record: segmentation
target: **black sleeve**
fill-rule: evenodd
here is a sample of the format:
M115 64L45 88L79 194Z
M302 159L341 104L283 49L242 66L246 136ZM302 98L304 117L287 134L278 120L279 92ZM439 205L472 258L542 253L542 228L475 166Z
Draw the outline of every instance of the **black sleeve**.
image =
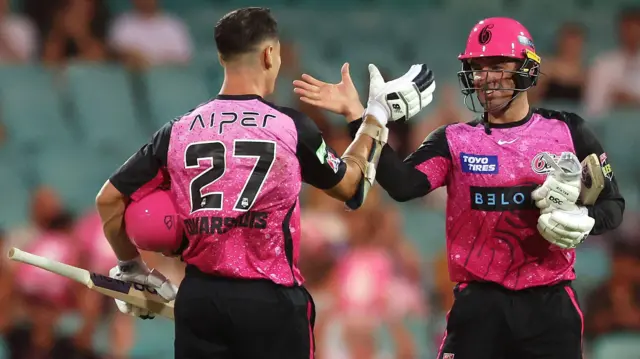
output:
M376 179L394 200L403 202L422 197L444 184L451 158L445 131L446 126L442 126L430 134L419 148L419 149L411 154L403 161L389 145L385 145L382 151L378 165ZM434 158L440 158L444 160L439 163L435 162L427 166L432 171L430 176L419 169L422 164ZM349 123L348 127L351 137L354 138L363 120L358 120Z
M321 132L315 123L307 116L295 110L281 106L279 110L288 116L294 121L297 132L298 142L297 141L296 155L299 161L301 168L303 181L319 189L329 189L337 185L342 179L346 172L346 165L335 151L326 144Z
M155 133L149 142L145 144L124 163L109 179L113 186L122 193L130 197L143 188L149 187L150 191L156 188L162 183L162 169L166 168L169 143L174 120L166 124Z
M595 226L590 234L597 235L616 228L621 224L625 207L625 202L619 191L617 181L613 174L611 166L607 159L607 156L602 146L592 131L581 117L572 113L566 113L565 118L571 133L576 154L580 161L594 152L599 158L605 175L605 186L595 204L587 206L588 210L590 216L595 219Z

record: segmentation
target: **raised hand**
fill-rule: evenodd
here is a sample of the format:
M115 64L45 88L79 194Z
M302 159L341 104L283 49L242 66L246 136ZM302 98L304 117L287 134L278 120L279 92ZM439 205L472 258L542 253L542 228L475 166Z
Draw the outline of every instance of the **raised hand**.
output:
M303 74L300 80L293 81L294 89L294 93L300 96L300 100L311 105L345 116L350 121L360 118L364 112L364 108L360 101L359 95L351 78L349 70L349 64L345 63L342 67L341 72L341 81L335 84L331 84L317 79L312 76L307 74Z

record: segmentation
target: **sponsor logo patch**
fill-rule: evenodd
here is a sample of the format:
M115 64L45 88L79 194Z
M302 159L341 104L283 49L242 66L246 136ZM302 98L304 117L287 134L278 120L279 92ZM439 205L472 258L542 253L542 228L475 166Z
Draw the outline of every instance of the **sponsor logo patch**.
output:
M326 159L327 163L336 174L339 170L339 166L341 162L341 159L337 158L332 152L327 151L327 154Z
M463 173L484 174L498 174L498 155L479 155L463 153L460 153L460 160Z
M532 159L531 166L532 169L535 173L540 174L546 174L550 172L551 172L551 165L547 163L545 159L543 157L543 153L539 153ZM548 154L555 160L557 160L558 156L554 154Z
M488 211L504 211L537 209L531 195L532 191L538 187L534 185L528 185L524 186L504 187L478 187L470 186L471 204L471 208L475 210Z
M607 153L602 153L599 157L602 169L604 175L607 179L612 180L613 174L611 164L608 163L608 158L606 154Z

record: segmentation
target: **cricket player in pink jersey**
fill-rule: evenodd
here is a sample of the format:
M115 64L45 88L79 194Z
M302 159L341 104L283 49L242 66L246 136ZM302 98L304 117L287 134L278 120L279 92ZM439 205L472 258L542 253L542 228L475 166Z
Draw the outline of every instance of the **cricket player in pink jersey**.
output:
M536 54L532 37L524 26L511 18L488 18L473 26L463 53L458 57L463 68L458 74L466 105L480 116L474 121L443 126L432 132L415 152L402 161L388 145L383 148L376 177L381 186L397 201L406 201L424 196L438 187L446 186L448 195L446 214L447 249L450 278L455 284L455 302L449 313L447 328L437 359L458 359L582 359L583 316L571 283L574 279L575 248L590 234L600 234L620 226L625 205L604 149L582 118L573 113L530 107L526 91L537 83L542 59ZM328 84L303 74L302 79L294 82L295 90L305 102L339 113L346 109L354 113L358 111L357 91L352 83ZM605 178L605 187L594 205L580 203L582 160L593 152L599 156ZM357 119L348 125L353 135L361 122Z
M380 78L371 83L367 108L349 118L364 118L356 138L341 157L327 146L317 126L302 113L266 102L263 98L273 92L281 61L277 25L269 10L264 8L242 8L225 15L215 26L215 39L225 78L219 95L165 125L136 153L112 175L97 197L97 206L104 224L105 234L119 260L118 265L111 273L116 278L153 285L165 299L175 299L175 358L254 358L301 359L314 357L314 306L298 267L300 228L299 195L303 181L320 189L354 209L361 206L373 182L379 154L387 138L386 122L412 117L431 101L435 83L431 72L423 65L413 65L404 76L386 83ZM179 291L165 277L146 266L125 230L123 216L127 202L141 199L168 181L188 243L180 256L188 266ZM119 302L120 310L144 316L149 314Z

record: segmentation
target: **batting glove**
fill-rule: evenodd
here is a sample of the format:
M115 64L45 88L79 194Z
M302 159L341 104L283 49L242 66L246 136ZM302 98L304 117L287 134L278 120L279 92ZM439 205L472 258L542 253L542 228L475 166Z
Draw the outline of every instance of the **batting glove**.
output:
M543 157L546 163L551 167L551 171L542 185L531 193L537 207L541 209L542 215L556 209L566 210L570 211L574 209L576 202L579 197L581 188L582 166L576 155L570 152L563 152L557 162L548 153L543 153Z
M537 228L542 237L552 244L562 249L572 249L585 240L588 236L595 224L595 220L589 216L587 208L575 205L570 210L554 209L548 213L541 214L538 220Z
M377 119L384 127L388 121L406 120L417 114L421 110L432 102L436 85L432 71L423 64L411 66L410 70L403 76L389 82L385 82L377 67L371 63L368 68L370 76L369 96L364 116L371 115Z
M119 261L118 265L110 270L109 277L127 282L138 283L149 287L155 289L160 296L167 301L173 301L177 294L178 288L173 284L163 275L155 270L150 270L141 258L139 257L128 261ZM126 314L139 317L143 319L154 319L154 314L145 309L137 307L123 301L115 299L116 305L121 312Z

